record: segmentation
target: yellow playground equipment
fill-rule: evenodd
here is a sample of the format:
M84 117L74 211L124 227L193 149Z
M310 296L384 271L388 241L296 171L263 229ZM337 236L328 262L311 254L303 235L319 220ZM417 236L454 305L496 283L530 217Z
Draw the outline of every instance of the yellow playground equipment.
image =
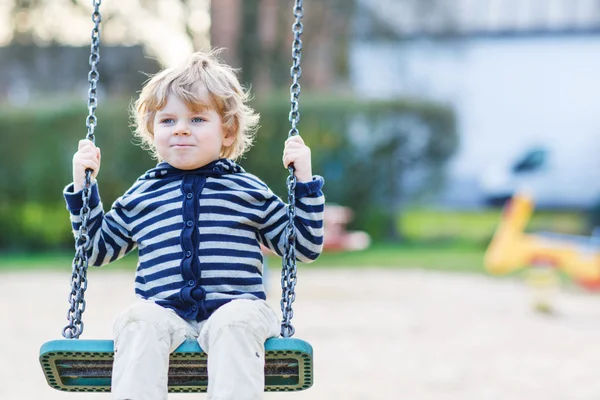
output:
M486 270L493 274L507 274L523 268L538 266L552 267L562 272L571 279L584 287L594 290L600 289L600 238L595 236L590 237L549 233L525 233L524 230L533 212L534 203L531 197L523 193L517 193L506 205L498 227L485 254L484 261Z

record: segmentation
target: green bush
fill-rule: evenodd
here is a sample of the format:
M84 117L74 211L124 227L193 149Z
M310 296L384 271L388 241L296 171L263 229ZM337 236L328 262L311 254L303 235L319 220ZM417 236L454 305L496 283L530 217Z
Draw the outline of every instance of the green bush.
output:
M465 245L486 248L501 220L502 209L496 209L454 211L448 210L417 209L407 209L397 222L407 241L420 243ZM570 211L534 211L525 231L529 233L544 231L570 235L579 235L585 232L585 217L582 212Z
M350 206L355 212L354 227L366 230L377 238L389 237L395 226L394 217L407 197L401 182L404 174L412 169L427 171L423 181L429 190L440 181L444 163L456 149L457 139L453 111L442 105L405 100L385 101L372 101L302 94L300 133L313 151L313 172L326 177L326 194L328 202ZM62 202L62 188L71 181L71 162L79 140L85 138L87 110L83 101L40 104L24 108L4 108L0 113L0 132L2 139L0 150L0 218L0 249L21 248L42 249L73 246L66 211ZM134 182L136 178L156 163L148 154L133 143L128 112L129 99L100 100L96 144L102 148L103 162L99 179L105 209ZM281 164L282 149L289 130L289 98L277 95L255 100L253 105L261 113L261 126L254 146L240 164L249 171L259 176L284 198L287 172Z
M62 249L73 246L73 239L68 212L63 203L53 204L29 203L4 203L0 204L0 249L18 251L22 251L39 249L48 250Z

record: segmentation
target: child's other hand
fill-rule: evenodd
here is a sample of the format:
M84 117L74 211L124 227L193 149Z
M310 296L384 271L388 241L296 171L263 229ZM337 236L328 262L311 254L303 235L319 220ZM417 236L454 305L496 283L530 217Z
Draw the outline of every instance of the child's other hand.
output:
M296 135L291 137L286 140L283 155L283 165L287 168L289 164L293 163L295 170L296 179L300 182L308 182L312 181L311 152L310 148L306 146L303 140L300 136Z
M87 139L79 140L78 150L73 157L73 172L74 192L77 192L83 189L85 178L85 173L86 169L93 169L91 180L93 184L100 168L101 155L100 148L96 147L92 141Z

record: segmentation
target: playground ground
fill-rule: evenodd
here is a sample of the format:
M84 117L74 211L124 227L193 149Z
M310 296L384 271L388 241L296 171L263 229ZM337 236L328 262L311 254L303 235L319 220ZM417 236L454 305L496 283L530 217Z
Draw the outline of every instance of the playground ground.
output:
M560 291L554 296L555 315L540 315L532 311L530 289L518 280L496 279L474 274L470 275L387 269L351 270L337 269L307 269L300 272L294 321L297 328L296 336L311 342L315 352L315 385L308 391L296 393L266 394L265 399L316 400L337 398L351 400L496 400L595 400L600 399L598 368L600 364L600 297L569 288ZM65 323L69 278L65 273L32 271L20 273L0 273L0 312L3 328L0 343L0 400L110 399L108 394L62 393L47 387L38 362L39 347L45 340L58 339ZM109 268L91 272L83 338L110 338L113 317L127 304L133 300L131 272L112 272ZM278 308L278 277L274 273L270 277L272 302ZM171 395L170 399L202 398L206 395Z

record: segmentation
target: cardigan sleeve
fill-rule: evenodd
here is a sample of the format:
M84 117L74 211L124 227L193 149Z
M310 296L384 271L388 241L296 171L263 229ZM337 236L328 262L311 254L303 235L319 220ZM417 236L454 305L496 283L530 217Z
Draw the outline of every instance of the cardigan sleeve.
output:
M117 199L109 212L105 213L101 202L97 182L91 186L90 199L89 203L90 213L88 224L88 233L91 243L88 253L89 264L95 266L103 266L124 256L135 248L136 244L132 238L127 224L122 217L121 198ZM83 207L82 191L74 192L74 185L70 184L64 189L63 193L70 216L74 236L76 238L82 223L80 214Z
M294 225L297 234L296 239L296 251L298 260L304 262L312 262L321 254L323 247L323 219L325 198L322 189L325 180L320 176L314 176L312 181L304 183L297 182L295 193L296 199ZM259 229L260 242L281 256L284 254L286 237L285 230L289 223L287 215L287 205L267 188L266 203L266 215Z

